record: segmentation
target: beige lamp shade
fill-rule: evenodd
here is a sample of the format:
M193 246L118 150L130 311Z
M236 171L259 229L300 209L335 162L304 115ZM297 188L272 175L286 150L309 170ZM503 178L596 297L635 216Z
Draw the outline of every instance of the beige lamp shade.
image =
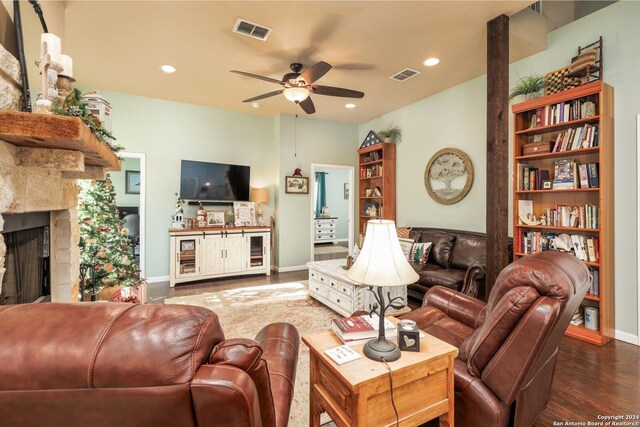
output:
M362 249L355 263L347 272L347 277L356 282L371 286L400 286L414 283L420 278L408 262L403 253L398 239L394 221L384 220L370 220L367 224L366 235Z
M257 204L259 204L268 203L270 198L269 192L268 188L253 188L252 190L251 188L251 193L250 197L251 201Z

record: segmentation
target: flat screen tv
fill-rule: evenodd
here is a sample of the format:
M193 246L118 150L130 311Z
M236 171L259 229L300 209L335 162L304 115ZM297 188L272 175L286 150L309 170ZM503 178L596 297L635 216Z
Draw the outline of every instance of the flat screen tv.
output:
M250 190L250 167L241 165L224 164L182 160L181 165L181 173L180 198L188 200L225 201L248 201Z

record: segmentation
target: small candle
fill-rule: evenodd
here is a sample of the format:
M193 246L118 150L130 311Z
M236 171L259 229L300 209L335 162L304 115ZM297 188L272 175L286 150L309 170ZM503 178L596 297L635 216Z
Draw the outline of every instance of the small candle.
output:
M43 57L47 54L49 54L52 62L60 63L61 59L61 39L54 34L50 33L42 33L41 36L41 56ZM47 47L45 48L45 42Z
M63 70L60 74L68 77L73 78L73 61L71 57L67 55L63 54L61 56L61 64L63 68Z

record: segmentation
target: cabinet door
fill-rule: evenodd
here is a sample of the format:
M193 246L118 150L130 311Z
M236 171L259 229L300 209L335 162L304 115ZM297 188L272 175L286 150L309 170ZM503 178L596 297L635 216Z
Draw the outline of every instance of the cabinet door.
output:
M215 235L207 234L202 240L202 275L211 275L224 273L224 239L219 235Z
M175 278L181 278L199 276L200 262L200 236L186 236L184 237L175 237L176 241L175 248L176 252L175 257Z
M247 270L246 237L244 237L239 233L235 234L228 234L224 239L225 273L233 273Z
M267 241L268 238L266 234L251 234L247 236L247 244L248 266L248 270L264 270L267 266L267 258L268 260L267 249L268 246Z

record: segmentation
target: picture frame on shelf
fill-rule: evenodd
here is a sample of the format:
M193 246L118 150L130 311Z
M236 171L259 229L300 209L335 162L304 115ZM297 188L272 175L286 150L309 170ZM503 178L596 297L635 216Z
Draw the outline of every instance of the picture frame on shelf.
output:
M225 223L225 219L226 213L225 211L207 211L206 213L207 227L224 227Z
M552 181L550 180L544 180L543 183L542 188L546 190L551 190L552 188Z
M309 178L300 176L285 176L285 194L309 194Z
M140 194L140 188L141 184L140 171L125 170L125 194Z

